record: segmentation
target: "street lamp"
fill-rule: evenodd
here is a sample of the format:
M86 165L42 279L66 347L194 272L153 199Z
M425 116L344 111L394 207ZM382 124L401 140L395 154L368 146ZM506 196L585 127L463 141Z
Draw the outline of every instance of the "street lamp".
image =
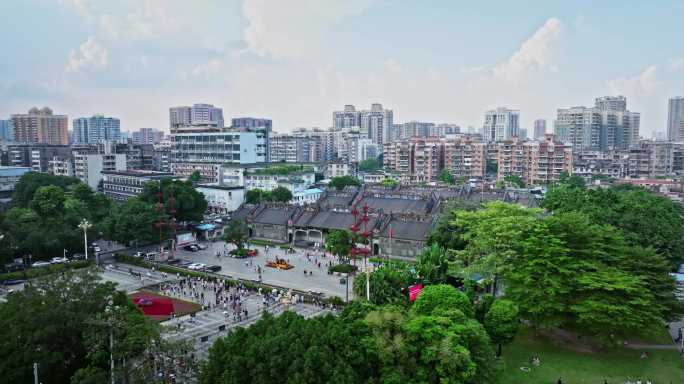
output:
M87 230L92 227L92 225L88 220L84 218L80 223L78 226L79 228L83 229L84 233L84 240L85 256L85 260L89 259L88 258L88 249L87 234Z

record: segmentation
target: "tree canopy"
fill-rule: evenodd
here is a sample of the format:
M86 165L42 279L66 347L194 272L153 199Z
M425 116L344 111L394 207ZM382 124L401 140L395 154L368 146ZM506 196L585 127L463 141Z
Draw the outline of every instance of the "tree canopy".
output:
M541 211L495 201L477 212L458 212L456 223L464 228L465 249L456 253L464 278L472 273L479 273L494 280L502 277L506 282L505 296L519 306L521 316L537 327L565 325L575 327L587 333L604 336L640 332L664 321L680 311L674 292L674 281L668 274L664 258L651 249L629 245L620 231L612 226L592 223L588 216L577 212L557 212L553 215L540 215ZM636 264L648 263L652 268L637 268Z
M455 179L453 175L451 174L447 168L445 168L440 172L438 176L438 180L444 183L449 184L453 184L455 183Z
M359 171L370 172L376 171L382 168L382 164L375 158L370 158L372 159L367 159L360 162L359 161L358 167Z
M357 179L351 176L340 176L336 177L333 177L328 185L338 190L342 190L348 186L352 186L361 187L361 182Z
M86 382L83 378L109 377L109 357L108 336L110 331L109 320L115 320L114 339L115 346L114 355L117 367L123 367L123 360L130 362L141 358L152 342L159 342L159 329L157 325L144 317L126 294L115 290L113 283L101 283L93 270L84 270L79 272L69 272L46 279L33 280L25 289L8 296L7 302L0 304L0 363L0 373L6 382L19 383L28 383L33 381L32 367L34 362L38 362L42 383L55 383ZM138 365L128 364L125 370L117 369L116 375L119 381L136 377L148 377L147 382L154 382L151 367L147 364ZM106 314L105 308L111 298L114 310L111 316Z
M112 204L104 195L95 192L85 184L76 179L39 174L26 173L17 184L17 200L13 202L13 207L3 215L0 224L0 230L4 235L1 255L6 263L13 258L31 254L34 260L47 259L61 254L65 248L70 254L83 251L83 237L78 225L85 218L94 225L89 231L92 236L103 230L103 219L109 215Z
M638 187L620 186L603 189L587 189L575 181L553 186L546 194L541 206L555 213L570 212L580 212L586 215L592 222L611 225L621 230L625 239L628 243L646 248L652 247L669 261L672 269L676 268L684 262L684 208L679 204L665 197L658 196Z

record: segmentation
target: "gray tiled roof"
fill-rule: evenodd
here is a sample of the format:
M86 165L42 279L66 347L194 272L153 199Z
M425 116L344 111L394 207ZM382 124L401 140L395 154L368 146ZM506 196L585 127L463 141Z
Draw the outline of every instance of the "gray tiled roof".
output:
M264 208L252 221L256 223L266 224L283 225L287 225L288 221L293 213L295 209L293 208Z
M372 197L366 197L356 206L360 208L367 204L370 209L375 210L381 210L386 213L426 213L428 210L428 200L417 200L394 198Z
M392 220L391 225L393 233L392 238L422 241L426 241L432 228L432 223L423 221L412 221ZM389 237L389 225L382 230L381 237Z

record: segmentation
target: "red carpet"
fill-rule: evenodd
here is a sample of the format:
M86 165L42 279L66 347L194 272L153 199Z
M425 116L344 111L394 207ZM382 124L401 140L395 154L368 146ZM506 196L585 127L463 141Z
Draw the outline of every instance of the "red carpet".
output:
M142 310L145 315L150 316L169 316L174 311L174 307L173 302L170 298L162 298L149 295L142 294L133 298L134 303Z

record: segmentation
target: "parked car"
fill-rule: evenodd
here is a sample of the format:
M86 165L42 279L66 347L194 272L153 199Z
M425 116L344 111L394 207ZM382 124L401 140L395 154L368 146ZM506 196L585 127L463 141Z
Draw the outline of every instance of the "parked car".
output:
M148 252L145 256L146 259L151 260L155 260L158 254L158 252Z
M172 265L180 265L181 261L180 259L170 259L166 261L167 264Z
M198 245L194 245L201 250L204 250L208 248L208 246L204 244L196 244Z
M101 250L101 248L97 246L95 246L94 249L95 252L100 252Z
M145 253L144 253L140 251L136 252L133 256L139 258L141 258L145 256Z
M187 251L194 252L198 251L200 249L195 245L187 245L182 248Z
M209 272L217 272L221 270L221 266L217 265L211 265L204 268L204 269Z
M70 261L65 257L53 257L50 262L50 263L55 264L67 263Z
M42 261L37 261L39 262L34 262L32 265L32 267L37 268L46 267L51 265L51 263L50 262Z
M191 262L186 260L179 260L177 263L177 265L182 267L186 267L194 263Z
M193 263L187 266L187 268L191 270L201 270L207 267L206 266L206 265L202 263Z

